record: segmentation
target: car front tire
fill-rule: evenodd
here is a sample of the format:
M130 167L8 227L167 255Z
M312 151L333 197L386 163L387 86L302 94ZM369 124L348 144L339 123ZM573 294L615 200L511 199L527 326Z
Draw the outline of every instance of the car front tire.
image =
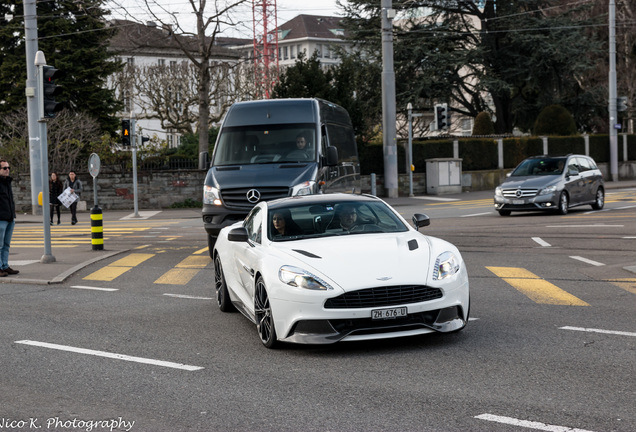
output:
M591 205L592 209L596 210L600 210L603 209L604 205L604 191L602 188L598 188L597 192L596 193L595 202Z
M217 240L217 238L216 236L212 236L208 234L208 247L210 258L214 259L213 253L215 244Z
M224 275L222 268L221 261L218 253L214 259L215 283L215 289L217 302L219 309L223 312L230 312L235 310L230 300Z
M562 191L559 198L557 213L561 215L567 215L568 211L569 203L569 198L567 192L563 191Z
M257 330L262 343L267 348L274 348L277 344L277 339L271 307L263 278L259 276L256 283L255 296L254 300L255 304L255 315L257 323Z

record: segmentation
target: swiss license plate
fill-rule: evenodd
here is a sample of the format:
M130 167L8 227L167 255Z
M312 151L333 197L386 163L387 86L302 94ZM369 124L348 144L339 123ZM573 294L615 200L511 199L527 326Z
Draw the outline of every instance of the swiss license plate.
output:
M512 200L512 204L516 205L520 205L525 204L525 201L523 200L514 199L516 200Z
M371 311L372 317L373 320L392 319L402 317L407 317L407 307L400 307L396 308L377 309Z

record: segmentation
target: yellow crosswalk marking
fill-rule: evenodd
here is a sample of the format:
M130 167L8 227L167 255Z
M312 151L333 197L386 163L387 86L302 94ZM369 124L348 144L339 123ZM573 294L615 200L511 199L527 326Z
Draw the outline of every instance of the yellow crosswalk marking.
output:
M107 266L100 269L83 278L84 280L111 281L120 276L129 270L154 256L154 254L131 253L131 254L116 261Z
M611 283L625 290L634 294L636 294L636 279L633 279L627 278L625 279L616 279L610 280Z
M486 268L537 303L544 304L579 306L590 306L589 304L527 270L522 268L506 267L486 267Z
M153 283L160 284L183 285L187 284L201 270L195 269L191 269L173 268L167 272Z
M192 255L187 257L178 264L172 269L167 272L153 283L161 284L184 285L186 284L199 273L200 269L205 268L211 261L209 257L205 256L200 256Z

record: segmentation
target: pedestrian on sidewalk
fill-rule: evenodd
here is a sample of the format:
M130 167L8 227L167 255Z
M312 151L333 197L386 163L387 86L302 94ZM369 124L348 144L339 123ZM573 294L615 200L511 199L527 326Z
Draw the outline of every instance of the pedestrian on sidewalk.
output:
M50 176L49 186L50 200L50 224L53 225L54 214L54 210L56 210L57 216L57 224L60 225L60 219L61 213L60 206L61 204L58 197L64 190L62 182L59 179L56 172L52 172Z
M19 271L11 269L8 262L10 245L15 224L15 220L16 216L14 199L12 189L12 178L10 175L10 164L5 160L0 158L0 277L5 277L9 275L19 274Z
M77 205L79 201L82 190L82 183L80 179L76 177L76 172L72 170L68 172L68 177L64 183L64 191L67 188L71 188L71 192L76 194L79 198L71 204L70 207L72 217L71 222L73 226L77 223L77 219L76 215Z

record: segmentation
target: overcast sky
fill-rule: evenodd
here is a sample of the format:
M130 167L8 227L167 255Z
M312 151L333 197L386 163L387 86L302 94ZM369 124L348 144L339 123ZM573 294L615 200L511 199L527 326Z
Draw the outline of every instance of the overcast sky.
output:
M342 16L342 11L337 5L335 0L277 0L277 17L279 25L301 14L333 16ZM122 19L133 19L147 21L153 20L146 13L146 8L143 0L113 0L109 3L112 13L111 18ZM188 0L154 0L156 6L151 7L154 12L163 19L167 16L160 8L173 12L180 13L179 22L184 27L189 27L193 32L195 23ZM224 35L228 36L253 38L252 1L248 1L237 11L240 16L241 25ZM208 7L214 4L214 0L208 0ZM223 0L217 0L221 4ZM151 4L152 0L147 0Z

